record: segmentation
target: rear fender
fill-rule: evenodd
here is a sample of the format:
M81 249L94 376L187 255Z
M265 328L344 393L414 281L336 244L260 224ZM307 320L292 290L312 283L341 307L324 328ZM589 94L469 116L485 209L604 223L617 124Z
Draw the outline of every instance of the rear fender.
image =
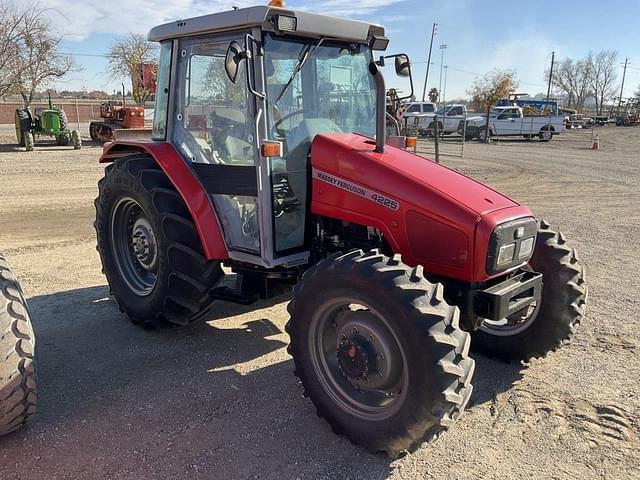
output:
M106 143L103 148L103 153L99 160L100 163L110 163L122 157L138 153L146 153L154 159L169 179L183 199L195 224L206 258L210 260L222 260L228 258L228 253L217 217L210 196L206 191L189 166L170 143L164 142L140 141L118 141Z

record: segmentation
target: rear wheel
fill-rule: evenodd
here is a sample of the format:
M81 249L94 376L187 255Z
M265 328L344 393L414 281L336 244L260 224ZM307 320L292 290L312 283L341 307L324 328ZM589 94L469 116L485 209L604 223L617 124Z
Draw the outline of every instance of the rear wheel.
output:
M131 156L120 159L107 167L105 176L99 183L99 195L95 202L97 239L102 265L113 295L121 308L134 322L148 325L168 322L183 325L197 319L211 304L210 292L223 276L219 261L206 260L194 223L182 199L152 158L145 156Z
M307 271L295 289L288 309L291 316L286 328L291 338L289 350L294 359L297 376L301 379L305 392L316 406L318 415L325 418L336 433L342 434L371 451L384 451L391 456L417 449L423 442L431 440L456 421L469 400L474 363L468 356L470 335L458 327L459 310L444 301L442 286L429 283L423 276L421 267L410 269L397 255L390 259L376 251L366 253L359 250L325 259Z
M546 127L544 127L539 133L539 139L544 142L550 142L553 137L553 131Z
M31 127L31 119L29 113L27 109L17 109L15 113L15 123L16 135L18 143L20 147L25 147L25 137L30 133Z
M503 320L495 321L485 321L478 331L473 332L473 348L504 360L527 360L531 358L543 356L559 347L570 338L583 316L587 297L584 268L580 263L575 250L567 245L567 241L562 234L551 229L547 222L541 220L533 256L528 264L531 269L543 274L543 288L540 302Z
M479 129L477 133L477 137L480 142L485 143L487 140L487 133L486 128L483 127ZM491 132L488 133L491 135Z
M3 256L0 253L0 436L9 433L19 428L32 418L36 410L36 386L34 353L35 341L27 306L21 289Z

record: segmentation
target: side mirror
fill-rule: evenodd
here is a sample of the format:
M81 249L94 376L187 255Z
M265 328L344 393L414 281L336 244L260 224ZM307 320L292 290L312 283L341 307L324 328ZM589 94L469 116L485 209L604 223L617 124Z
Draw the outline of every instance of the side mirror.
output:
M247 57L243 49L237 41L232 41L229 46L225 58L225 70L231 82L236 83L239 69L240 62Z
M410 77L410 64L409 57L405 54L400 54L395 57L395 69L398 76L406 77Z

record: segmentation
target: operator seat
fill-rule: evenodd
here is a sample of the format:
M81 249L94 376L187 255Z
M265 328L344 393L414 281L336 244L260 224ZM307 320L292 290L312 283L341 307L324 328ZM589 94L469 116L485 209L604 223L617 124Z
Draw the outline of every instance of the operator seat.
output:
M300 202L306 206L307 192L307 177L309 169L309 158L311 143L317 134L326 133L342 133L340 127L331 120L326 118L306 118L300 122L297 128L288 131L286 136L288 152L286 162L289 183L294 193Z

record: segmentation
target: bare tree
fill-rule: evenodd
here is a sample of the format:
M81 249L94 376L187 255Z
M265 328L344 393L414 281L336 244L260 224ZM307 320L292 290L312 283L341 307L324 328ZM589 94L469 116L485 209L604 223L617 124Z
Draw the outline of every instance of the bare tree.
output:
M30 8L21 10L9 3L1 3L0 8L0 97L12 93L19 93L22 97L25 108L29 106L37 89L45 85L53 79L63 77L74 67L74 63L70 57L60 54L58 50L62 37L54 33L47 15L47 10Z
M593 62L592 53L587 58L577 61L570 58L563 60L554 71L552 80L553 84L567 99L567 108L574 108L579 111L583 109L586 99L591 95L591 91L590 79Z
M483 109L486 113L485 137L489 142L489 136L490 126L489 121L491 109L499 99L505 98L517 88L517 84L514 71L506 71L495 69L481 78L475 80L472 86L467 93L472 97L472 101L475 106Z
M109 54L110 58L109 63L109 70L114 78L128 77L131 81L133 99L139 104L143 104L152 93L150 89L146 88L142 80L144 64L152 64L157 72L157 49L155 44L147 41L143 34L130 33L127 37L117 40L111 47Z
M45 85L54 79L63 77L70 71L75 68L75 63L71 57L58 53L58 48L62 38L52 35L47 21L39 18L30 31L25 34L19 53L20 77L18 88L25 107L30 106L35 92L40 87Z
M617 81L617 66L618 52L614 50L605 50L596 54L593 58L590 74L590 87L593 93L595 100L597 115L601 115L605 104L610 100L615 97L617 90L616 79Z

